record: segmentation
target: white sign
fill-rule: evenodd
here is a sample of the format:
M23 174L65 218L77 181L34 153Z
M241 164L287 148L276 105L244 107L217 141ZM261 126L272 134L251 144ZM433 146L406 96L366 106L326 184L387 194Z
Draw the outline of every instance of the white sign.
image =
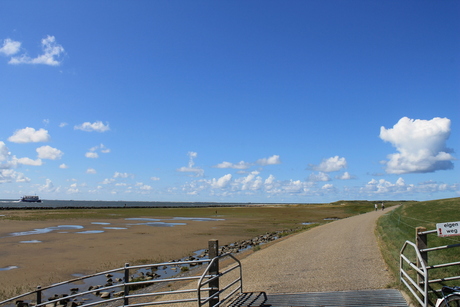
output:
M456 236L460 236L460 222L449 222L445 223L438 223L436 224L437 232L439 237Z

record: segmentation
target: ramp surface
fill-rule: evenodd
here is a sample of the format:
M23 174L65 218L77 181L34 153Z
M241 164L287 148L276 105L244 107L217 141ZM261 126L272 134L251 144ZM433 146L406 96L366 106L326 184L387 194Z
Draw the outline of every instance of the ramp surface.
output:
M267 295L263 292L249 293L244 293L229 305L232 307L286 307L362 307L409 307L399 291L394 289L381 289L379 290L341 291L327 292L294 293L290 294L275 294Z

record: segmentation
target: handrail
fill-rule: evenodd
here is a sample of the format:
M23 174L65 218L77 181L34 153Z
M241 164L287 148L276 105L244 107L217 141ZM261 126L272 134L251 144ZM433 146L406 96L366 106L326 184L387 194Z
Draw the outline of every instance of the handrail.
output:
M437 230L420 231L416 230L417 242L422 241L421 247L413 242L406 241L400 251L400 280L410 291L419 303L424 307L428 307L431 303L429 295L429 290L430 284L442 282L446 281L459 280L460 276L450 276L429 280L429 270L448 267L456 265L460 265L460 261L430 265L426 264L428 252L433 252L456 247L460 247L460 244L455 244L433 247L427 248L427 236L425 235L437 233ZM404 253L409 245L414 249L416 258L414 262L410 261L404 254ZM415 281L405 269L403 264L407 264L417 275L417 281ZM431 289L430 292L437 292L440 290L435 290Z
M238 290L241 294L243 286L242 279L242 269L241 262L234 256L230 253L227 253L214 258L208 265L199 281L197 286L198 306L202 306L207 303L209 303L212 299L216 298L230 288L238 283L240 285L237 287L222 299L220 299L218 303L211 306L219 306L233 296ZM208 284L217 278L219 278L235 270L235 269L239 269L239 276L234 280L229 282L226 287L220 289L205 299L201 297L202 287ZM233 266L220 273L216 276L209 278L205 281L205 278L213 266L215 262L228 257L237 262Z
M408 273L404 270L403 261L409 264L412 268L416 270L418 274L422 277L424 281L428 280L428 272L425 264L421 254L419 250L415 244L407 240L403 245L403 246L400 252L400 278L401 280L411 292L420 304L425 307L428 306L428 294L427 296L428 288L428 284L427 282L423 282L424 287L425 288L421 289L417 282L412 279ZM418 262L422 267L420 268L414 265L408 258L404 256L404 252L407 246L410 246L414 248ZM419 291L423 299L420 298L415 291L414 288ZM409 281L412 285L411 287L407 281ZM404 277L407 279L405 281Z
M205 259L190 261L182 261L130 266L127 263L124 267L80 277L41 288L16 296L0 302L0 306L16 306L24 307L32 304L36 307L42 307L46 305L65 301L69 301L76 298L86 298L90 295L97 294L104 292L115 292L117 288L120 289L118 297L112 297L104 299L91 296L92 300L85 301L80 307L86 307L120 301L124 307L135 307L149 305L171 304L187 302L197 302L198 306L202 306L210 301L214 297L206 297L201 293L205 291L217 290L213 296L217 297L221 294L231 292L213 306L218 306L227 300L238 292L242 293L242 271L240 261L231 254L227 253L216 257L212 259ZM129 280L129 274L130 270L140 270L153 267L190 265L191 264L208 264L202 273L190 276L178 276L167 278L160 278L138 281ZM124 278L121 282L64 296L54 297L50 299L42 301L42 295L44 291L67 285L69 287L72 283L84 281L89 278L100 277L109 274L124 274ZM213 289L207 285L214 280L219 279L237 269L239 269L236 279L230 281L219 289ZM194 281L198 281L197 287L168 291L160 290L163 288L161 284ZM224 258L231 258L235 263L231 266L223 271L216 274L209 274L210 267ZM149 286L157 284L160 287L145 293L130 293L130 288L140 286ZM146 302L139 301L139 299L150 297L160 297L161 295L162 299L153 301L150 299ZM194 294L190 297L183 297L187 294ZM29 298L35 294L35 300ZM173 299L168 300L165 296L168 296ZM20 306L16 303L21 300ZM180 296L172 298L171 295Z

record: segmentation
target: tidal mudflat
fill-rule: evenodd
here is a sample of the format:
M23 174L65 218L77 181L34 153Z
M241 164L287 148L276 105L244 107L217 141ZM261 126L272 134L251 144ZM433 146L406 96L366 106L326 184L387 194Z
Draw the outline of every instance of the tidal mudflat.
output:
M221 246L241 240L252 238L260 234L279 230L304 228L323 223L326 218L341 218L357 214L345 206L333 205L279 205L277 206L254 206L219 208L158 208L134 209L26 210L2 211L0 218L0 282L1 296L11 296L15 291L22 292L40 285L44 286L57 282L71 279L77 274L86 275L130 264L162 262L181 258L207 247L208 239L218 239ZM301 223L316 223L307 226Z

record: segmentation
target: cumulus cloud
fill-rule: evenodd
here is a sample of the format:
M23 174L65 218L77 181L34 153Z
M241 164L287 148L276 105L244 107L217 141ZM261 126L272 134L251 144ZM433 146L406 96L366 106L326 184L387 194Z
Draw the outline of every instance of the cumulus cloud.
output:
M38 188L40 192L45 192L49 193L58 192L60 191L60 187L55 187L53 183L50 179L46 179L46 183Z
M53 66L57 66L61 64L59 57L64 53L64 49L61 45L57 43L55 37L49 35L41 41L43 53L34 58L32 58L25 54L16 57L12 57L9 62L9 64L41 64ZM12 43L18 43L17 41Z
M30 127L26 127L26 128L15 131L13 135L8 138L8 141L15 143L20 143L41 142L47 142L50 140L50 136L48 133L48 131L42 128L38 130L34 130L36 129Z
M19 164L35 166L41 166L43 164L41 159L38 159L34 160L26 157L24 158L17 159L17 161Z
M6 161L9 157L10 155L9 150L3 141L0 141L0 162L2 161Z
M214 188L224 188L231 182L232 176L231 174L227 174L216 180L214 177L211 183L211 187Z
M237 163L232 163L224 161L225 162L220 163L213 167L220 168L225 168L240 169L248 169L251 165L251 164L247 162L241 161Z
M11 40L12 39L7 38L6 40L5 38L2 46L0 49L0 53L5 55L8 56L15 54L20 51L21 44L20 42Z
M336 176L336 179L344 180L348 180L353 179L353 175L352 177L348 172L344 172L342 175Z
M327 174L323 172L319 172L318 174L312 173L309 177L309 181L314 182L326 181L330 181L331 180L328 174Z
M105 124L100 121L97 121L93 123L87 122L82 123L84 124L74 126L75 131L76 130L80 130L88 132L94 132L92 131L101 132L109 131L110 130L109 123Z
M95 169L93 168L88 168L86 171L87 174L96 174L97 173Z
M85 157L90 158L97 158L99 157L98 153L94 152L87 152L86 154L85 152Z
M149 185L143 184L138 188L141 190L147 191L154 190L152 189L154 188Z
M26 182L30 182L30 179L23 174L12 169L1 169L0 167L0 183L16 182L21 183Z
M380 137L383 141L391 143L399 152L386 156L390 160L386 161L386 172L392 174L421 173L433 172L439 170L443 170L452 169L454 157L450 154L453 150L446 148L446 142L450 135L450 127L451 121L447 118L441 118L437 117L430 120L411 119L403 117L391 128L387 129L382 126L380 130Z
M200 168L194 167L195 163L194 164L194 160L197 156L197 153L195 152L189 152L188 154L189 158L189 162L187 167L182 167L178 169L177 170L177 171L182 172L186 172L195 173L196 176L203 176L204 172L204 170Z
M281 162L279 155L274 155L268 158L263 158L256 161L256 163L263 166L270 165L280 164Z
M70 168L65 164L64 163L60 165L59 164L59 168L64 169Z
M314 164L309 165L309 168L316 171L325 172L335 172L347 167L347 163L345 158L343 157L335 156L327 159L323 159L322 162L318 165L312 165Z
M133 174L125 173L115 172L113 176L113 178L133 178L134 176Z
M38 158L43 159L57 160L61 158L64 153L58 149L45 145L47 146L42 146L36 149L36 150L38 154Z

